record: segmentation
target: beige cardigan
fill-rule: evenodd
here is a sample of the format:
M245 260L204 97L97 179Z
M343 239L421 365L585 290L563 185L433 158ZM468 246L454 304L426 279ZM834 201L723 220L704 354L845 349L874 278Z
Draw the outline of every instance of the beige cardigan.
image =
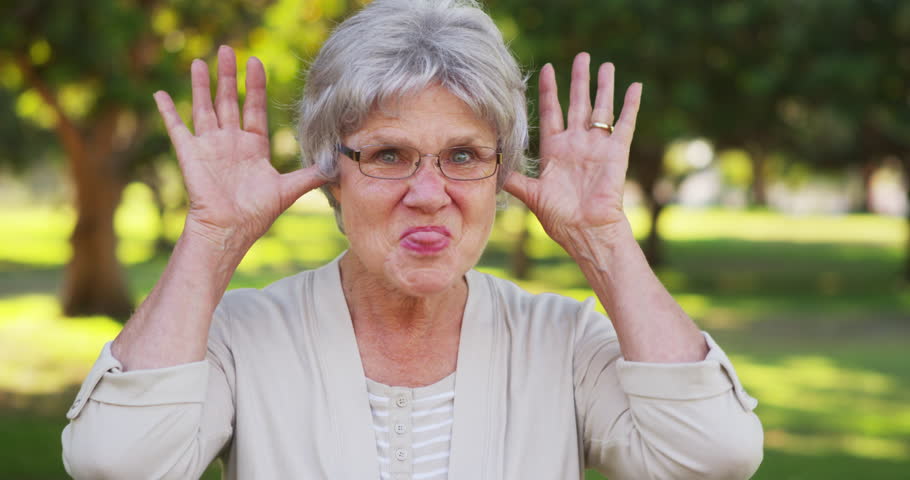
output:
M710 351L705 361L683 364L652 364L623 361L611 322L586 303L551 294L533 295L504 280L471 270L467 275L469 290L458 352L455 405L449 478L477 480L581 479L585 468L594 468L615 480L704 478L745 479L753 474L762 458L762 428L752 411L757 402L745 393L727 357L707 335ZM62 435L64 464L74 478L197 478L217 455L223 455L227 479L379 479L379 468L365 378L341 285L337 261L279 281L262 290L246 289L227 292L217 311L211 328L207 360L168 368L124 372L106 345L66 416L71 420Z

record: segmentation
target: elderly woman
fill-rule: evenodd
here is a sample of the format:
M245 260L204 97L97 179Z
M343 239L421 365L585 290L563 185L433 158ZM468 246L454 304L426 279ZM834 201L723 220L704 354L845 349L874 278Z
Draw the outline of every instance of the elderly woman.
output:
M658 478L748 479L761 460L762 430L748 397L723 351L687 317L649 269L622 209L622 192L642 85L630 86L614 128L612 64L600 65L593 108L589 96L589 55L582 53L575 59L565 125L551 65L540 72L540 175L536 179L520 174L528 136L524 77L490 18L469 0L377 0L335 29L311 67L300 108L299 134L305 168L281 176L269 163L264 69L254 57L248 62L242 120L238 107L234 53L224 46L219 50L217 94L212 105L206 63L192 64L193 133L182 123L167 93L154 95L179 158L190 200L185 229L159 282L117 338L105 347L70 410L63 438L65 468L76 478L196 478L216 456L223 458L227 479L582 479L585 468L597 469L612 480ZM490 233L501 188L520 199L536 214L547 233L573 257L610 316L595 313L592 301L581 303L554 294L531 295L510 282L473 271ZM224 291L244 253L298 197L321 185L351 246L337 260L258 289Z

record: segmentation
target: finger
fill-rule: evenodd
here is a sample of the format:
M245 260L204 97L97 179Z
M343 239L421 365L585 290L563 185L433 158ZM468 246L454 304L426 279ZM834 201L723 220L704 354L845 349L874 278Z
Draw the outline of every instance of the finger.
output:
M558 97L557 85L555 77L555 71L552 65L548 63L541 69L539 81L540 136L552 135L563 131L563 114Z
M153 96L160 114L164 122L169 137L177 150L179 151L182 144L192 135L181 119L170 96L166 92L158 91Z
M256 57L251 57L247 62L246 85L246 96L243 109L243 115L244 129L249 132L266 135L268 130L267 119L266 90L266 80L264 68L261 62Z
M600 122L612 125L614 120L613 109L614 85L614 80L615 68L613 64L608 62L601 65L598 74L598 83L594 107L591 116L591 122Z
M623 107L618 121L615 126L614 135L619 135L621 138L630 143L633 137L637 116L639 109L643 86L641 83L637 82L630 85L626 92Z
M569 108L567 117L568 129L586 129L590 126L591 113L590 90L590 58L589 54L582 52L577 55L573 63L571 78Z
M281 175L280 179L281 197L282 208L286 209L299 198L308 192L326 183L327 179L321 173L318 165L311 165L311 166Z
M531 193L536 187L539 180L528 177L519 172L512 171L503 186L504 190L517 198L525 204L530 206L529 204Z
M239 127L239 112L237 94L236 67L236 60L234 52L230 47L226 46L219 47L218 58L218 80L215 107L219 124L221 128L232 127Z
M191 81L193 108L193 127L196 134L198 135L218 128L218 124L213 107L210 86L208 66L204 61L197 59L191 63Z

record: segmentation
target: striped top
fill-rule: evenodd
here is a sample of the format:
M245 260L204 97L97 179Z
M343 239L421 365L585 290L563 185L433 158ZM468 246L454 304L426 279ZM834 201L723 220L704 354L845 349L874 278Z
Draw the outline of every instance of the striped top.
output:
M429 386L414 388L389 386L367 379L367 385L377 446L377 451L380 468L380 480L447 480L448 472L452 427L454 416L454 395L455 373Z

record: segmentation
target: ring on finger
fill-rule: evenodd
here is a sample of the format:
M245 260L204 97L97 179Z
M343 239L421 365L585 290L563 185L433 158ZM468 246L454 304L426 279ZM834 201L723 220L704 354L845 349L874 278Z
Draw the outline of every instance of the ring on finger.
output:
M614 130L614 126L607 123L599 122L595 122L597 121L591 123L590 128L599 128L605 130L609 133L612 134Z

